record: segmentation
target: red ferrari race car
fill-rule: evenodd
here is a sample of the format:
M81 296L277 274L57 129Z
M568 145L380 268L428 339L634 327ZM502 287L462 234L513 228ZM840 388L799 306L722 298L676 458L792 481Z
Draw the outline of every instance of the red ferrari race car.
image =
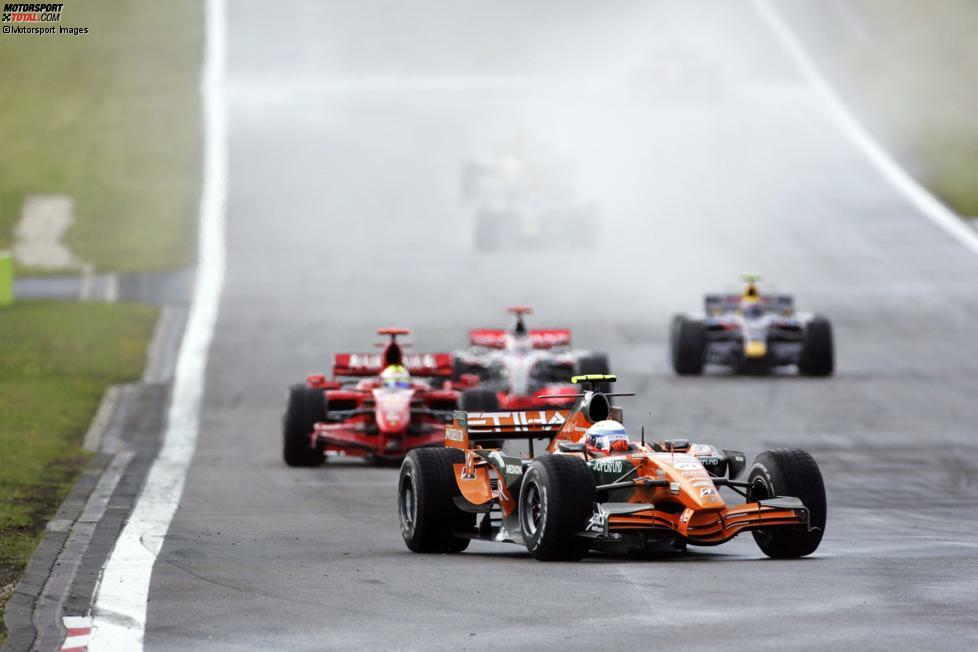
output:
M452 382L452 356L448 353L405 354L396 338L411 331L401 328L381 328L377 334L389 337L382 353L339 353L334 356L332 381L322 374L307 375L305 383L291 386L283 421L284 459L289 466L319 466L328 453L365 458L373 462L399 461L412 449L425 446L442 446L446 424L451 422L453 410L457 408L464 381Z
M608 356L604 353L570 349L571 333L569 329L527 329L524 316L532 312L531 307L515 306L507 310L516 316L513 330L489 328L472 329L469 333L470 348L453 354L453 378L471 383L479 380L479 387L465 390L461 402L461 409L469 411L490 411L571 406L580 390L569 382L574 375L610 374Z

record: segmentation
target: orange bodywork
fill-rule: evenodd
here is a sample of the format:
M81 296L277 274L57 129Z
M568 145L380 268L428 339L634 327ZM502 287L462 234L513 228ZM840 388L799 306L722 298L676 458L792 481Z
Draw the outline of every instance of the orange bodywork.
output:
M455 476L462 495L466 500L474 505L483 505L494 498L489 473L489 465L484 462L471 468L469 464L454 464Z
M713 545L723 543L746 530L773 526L792 525L803 525L807 523L807 517L793 509L780 509L762 506L757 503L747 503L717 511L698 512L688 508L680 514L674 514L652 509L621 516L612 515L608 519L608 532L633 530L670 529L691 543L699 545Z
M628 468L637 467L636 485L624 502L639 505L644 504L662 506L620 515L610 514L607 519L607 532L634 530L669 529L690 542L701 545L712 545L725 542L746 530L778 525L807 525L808 519L807 510L774 508L753 502L728 507L717 489L713 478L693 456L682 453L653 452L649 449L639 453L611 458L604 458L597 464L612 464L617 459L628 460ZM670 486L650 486L641 484L652 480L667 480Z
M629 453L596 457L579 446L590 422L580 403L572 410L537 410L502 412L456 412L453 424L446 428L445 445L465 451L465 462L454 464L455 477L462 497L479 511L487 512L492 502L499 505L504 520L516 516L519 476L510 475L510 487L503 477L514 458L507 458L495 449L482 449L478 441L496 438L549 438L548 453L560 455L573 455L585 460L596 477L598 496L594 514L584 535L611 539L627 533L674 534L695 545L714 545L722 543L747 530L778 526L809 525L808 511L802 504L750 502L728 507L717 488L718 478L710 475L698 458L686 452L662 452L647 445L635 445ZM600 478L608 478L603 485Z
M497 500L503 514L508 515L516 511L516 499L504 484L496 482L498 488L494 490L492 481L495 470L489 462L469 452L465 464L453 464L456 480L463 497L474 505L484 505L493 500Z

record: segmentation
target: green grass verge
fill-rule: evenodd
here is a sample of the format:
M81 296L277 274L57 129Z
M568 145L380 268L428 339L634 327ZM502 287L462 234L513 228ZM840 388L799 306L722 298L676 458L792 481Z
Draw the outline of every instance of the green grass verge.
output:
M0 644L3 640L3 605L41 538L46 524L70 490L88 456L81 449L81 440L108 385L137 380L144 366L147 346L159 309L139 304L23 302L0 310L0 593Z
M939 2L921 2L914 0L852 0L842 5L823 6L818 3L792 3L789 13L797 30L818 46L812 51L848 102L858 110L859 117L905 165L912 174L961 216L978 216L978 84L974 83L978 60L978 4L972 0L943 0Z
M871 111L881 118L888 139L896 142L923 182L960 215L978 215L978 85L974 81L978 58L978 5L972 0L944 0L938 3L922 3L905 0L856 0L853 5L875 40L874 47L852 47L849 58Z
M62 20L65 26L88 26L91 33L81 36L42 36L0 35L0 68L4 72L0 90L0 249L8 249L26 195L57 192L74 197L76 221L67 234L67 243L79 259L94 262L97 268L124 271L146 271L179 268L187 263L192 250L199 177L199 114L198 85L202 46L202 3L197 0L172 0L165 3L124 0L66 3Z

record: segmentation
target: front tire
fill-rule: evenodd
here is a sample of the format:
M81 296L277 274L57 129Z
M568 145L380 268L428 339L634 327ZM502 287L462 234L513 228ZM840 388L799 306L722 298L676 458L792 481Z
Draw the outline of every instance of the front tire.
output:
M525 474L521 485L519 501L519 519L524 542L531 555L541 561L579 561L589 550L588 540L575 536L584 529L593 511L596 494L593 476L587 464L579 458L569 455L545 455L534 461Z
M671 330L671 359L674 370L679 375L699 375L703 373L706 342L706 328L703 321L690 319L678 314L673 320Z
M398 484L398 507L402 536L408 548L416 553L454 553L463 551L469 544L470 538L455 536L459 532L474 529L475 515L464 512L455 505L454 498L462 495L455 479L453 464L464 463L465 455L461 450L449 448L419 448L410 452L402 463Z
M803 526L793 527L779 527L752 531L755 541L764 554L773 558L796 558L811 554L818 548L825 529L827 507L823 480L817 464L810 454L800 449L773 449L758 455L748 477L750 500L759 500L781 496L798 497L809 511L809 526L813 529L807 529Z
M830 322L822 317L815 317L806 325L804 341L798 364L800 373L804 375L825 377L834 374L834 347L832 330Z
M310 388L303 384L297 384L290 388L287 406L283 421L283 457L286 464L293 467L312 467L321 465L324 459L322 451L311 445L310 438L316 423L326 421L326 401L323 389Z

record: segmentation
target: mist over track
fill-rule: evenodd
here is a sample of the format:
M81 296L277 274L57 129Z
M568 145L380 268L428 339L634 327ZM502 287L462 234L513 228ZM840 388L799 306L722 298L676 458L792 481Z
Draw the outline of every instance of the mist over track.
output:
M831 647L973 649L978 642L978 529L975 524L978 404L978 256L923 217L846 139L759 16L742 3L627 2L579 3L319 2L291 0L274 5L230 2L228 20L229 179L226 281L210 355L198 444L183 496L153 573L146 636L146 649L486 649L605 649L652 644L663 649ZM414 556L402 545L394 506L396 469L330 463L320 469L289 469L281 462L280 423L286 387L308 372L326 371L333 351L370 350L376 326L410 326L418 351L459 349L468 327L506 323L505 305L534 305L533 325L572 327L577 346L608 350L623 389L626 424L638 428L652 409L656 436L683 436L749 453L780 446L806 447L821 465L829 496L828 532L816 556L796 561L767 561L749 536L678 559L644 561L595 554L578 564L540 564L518 547L477 543L457 556ZM668 321L673 312L697 309L704 292L722 288L746 271L759 273L835 324L838 374L832 378L676 378L666 364ZM603 219L581 235L592 248L491 253L473 251L473 212L460 201L460 170L467 159L523 142L574 162L580 194L593 200Z

